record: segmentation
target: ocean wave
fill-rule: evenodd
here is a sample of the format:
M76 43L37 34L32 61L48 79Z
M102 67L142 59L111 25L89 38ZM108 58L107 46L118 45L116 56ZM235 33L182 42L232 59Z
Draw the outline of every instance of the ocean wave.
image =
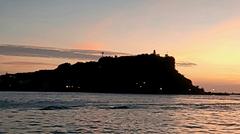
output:
M125 104L127 105L118 105L114 104L116 105L106 105L98 106L98 108L103 109L136 109L145 108L141 106L136 104L130 105Z
M72 107L84 107L86 104L80 101L61 101L51 100L41 101L36 100L21 102L10 100L0 100L0 110L7 109L47 109L45 110L50 109L64 109Z
M71 109L71 107L63 106L49 106L45 107L38 110L62 110Z

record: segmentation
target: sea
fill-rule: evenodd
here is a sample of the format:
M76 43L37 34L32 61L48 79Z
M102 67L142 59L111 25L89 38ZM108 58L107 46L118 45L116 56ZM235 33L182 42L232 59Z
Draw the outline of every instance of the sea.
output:
M206 95L154 95L132 94L116 94L94 93L66 92L0 92L0 134L76 134L81 133L85 134L100 133L106 134L111 133L128 133L133 134L137 133L176 134L193 133L226 134L240 134L240 96L234 95L228 96Z

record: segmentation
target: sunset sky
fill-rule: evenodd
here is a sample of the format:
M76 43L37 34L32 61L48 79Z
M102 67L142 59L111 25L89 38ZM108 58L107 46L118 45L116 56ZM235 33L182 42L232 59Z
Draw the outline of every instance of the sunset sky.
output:
M106 51L106 55L116 55L150 53L155 49L161 56L167 53L175 57L177 63L177 69L188 78L192 80L194 84L199 85L209 90L232 92L240 92L240 0L0 0L0 74L32 71L42 69L51 69L64 62L74 63L78 61L97 60L101 51Z

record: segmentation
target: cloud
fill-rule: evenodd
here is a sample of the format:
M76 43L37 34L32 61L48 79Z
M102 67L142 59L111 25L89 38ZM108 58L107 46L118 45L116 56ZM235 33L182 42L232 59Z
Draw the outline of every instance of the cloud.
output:
M100 53L104 52L104 55L109 56L120 55L130 55L126 53L115 52L109 51L93 50L73 49L60 49L56 48L40 47L33 46L13 45L0 45L0 55L10 56L33 57L53 58L63 58L67 59L86 60L98 60L101 56L102 54ZM0 64L11 65L48 65L53 66L56 64L52 64L43 62L35 62L29 61L31 62L25 61L13 61L9 62L4 62L0 63ZM197 64L190 62L179 62L175 64L178 66L185 67L189 67L196 66Z
M55 66L58 64L47 63L41 62L33 62L19 61L14 61L12 62L1 62L0 64L9 65L22 65L26 66L39 65Z
M198 65L196 63L186 62L180 62L176 63L177 66L186 67L190 67Z
M110 51L92 50L71 49L61 49L55 48L39 47L31 46L13 45L0 45L0 55L11 56L17 56L36 57L55 58L65 58L69 59L86 60L97 60L101 57L101 53L104 52L104 55L108 56L119 55L129 55L125 53L114 52Z

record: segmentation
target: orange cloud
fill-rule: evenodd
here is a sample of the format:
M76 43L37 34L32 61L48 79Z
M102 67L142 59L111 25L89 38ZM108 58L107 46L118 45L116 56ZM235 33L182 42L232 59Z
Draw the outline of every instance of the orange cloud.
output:
M101 40L102 35L106 35L105 34L110 28L113 24L114 21L113 21L118 15L116 14L111 16L110 16L101 20L97 22L88 29L84 34L84 39L78 43L73 44L72 47L75 49L80 49L95 50L99 50L106 49L106 43L101 43L104 41L98 41Z
M105 48L104 44L95 42L89 42L91 41L87 42L79 43L73 45L74 50L75 49L79 49L92 50L101 50L105 49Z
M117 16L111 16L109 17L104 19L98 22L89 29L85 34L87 39L90 39L95 38L99 36L109 29L109 27L113 25L113 19Z

